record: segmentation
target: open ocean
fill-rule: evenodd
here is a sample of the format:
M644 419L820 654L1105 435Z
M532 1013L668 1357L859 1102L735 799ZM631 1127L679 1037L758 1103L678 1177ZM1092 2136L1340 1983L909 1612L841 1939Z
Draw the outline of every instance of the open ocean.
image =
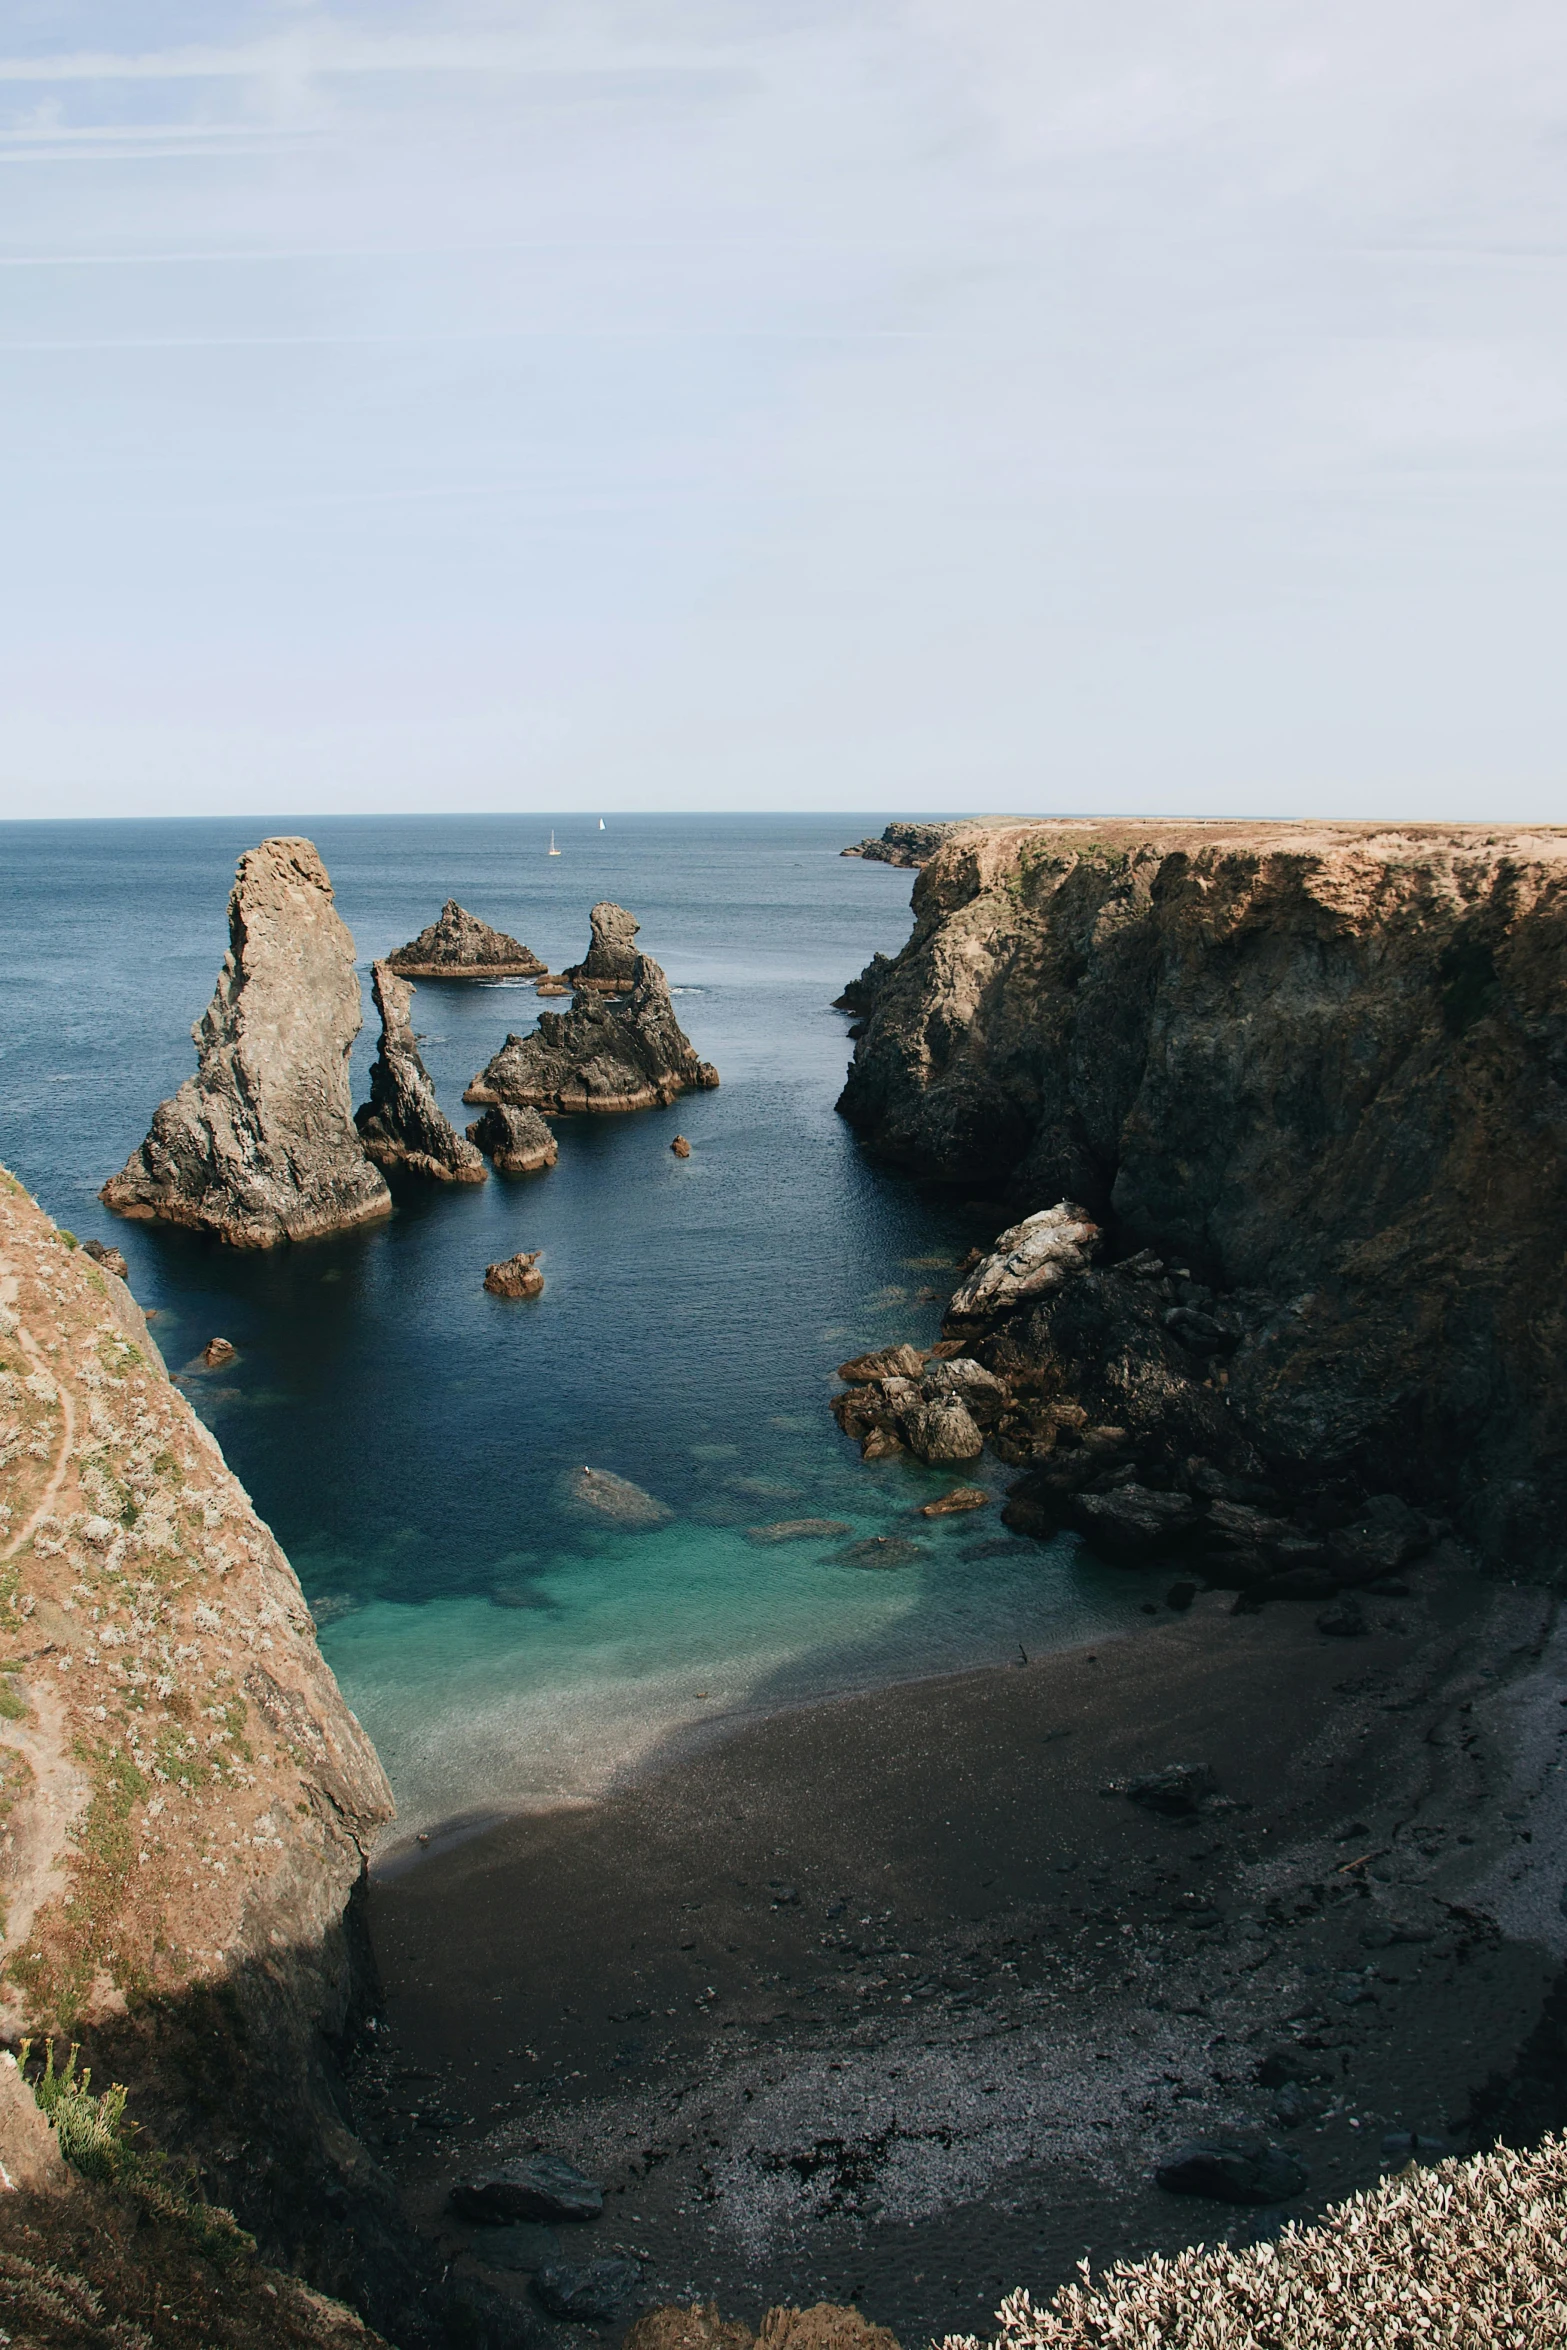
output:
M997 1226L986 1204L942 1197L867 1158L834 1110L850 1047L832 999L870 957L907 937L910 874L838 855L877 820L738 817L555 818L561 858L545 856L551 819L520 817L0 824L0 1154L64 1226L120 1245L165 1357L288 1552L319 1618L322 1646L381 1754L401 1806L395 1834L591 1794L704 1722L1106 1634L1136 1616L1127 1583L1066 1538L1049 1548L1007 1537L994 1510L927 1524L912 1513L953 1479L910 1463L862 1464L827 1412L836 1362L877 1343L933 1341L957 1257ZM375 1045L367 966L431 921L448 895L560 966L585 951L590 903L609 897L631 908L674 989L677 1016L723 1086L644 1115L559 1120L557 1168L472 1189L398 1182L393 1220L344 1238L253 1254L108 1214L95 1195L195 1063L189 1028L207 1004L226 943L225 904L239 853L280 831L317 842L362 960L367 1023L355 1052L356 1101ZM413 1009L426 1063L459 1132L462 1085L539 1006L526 984L421 985ZM639 1532L573 1514L568 1480L584 1464L615 1471L668 1505L668 1523ZM484 1265L520 1248L542 1248L543 1298L516 1304L483 1293ZM898 1571L843 1562L851 1540L885 1531L914 1536L920 1556ZM846 1522L842 1538L759 1547L745 1530L805 1515ZM240 1350L219 1374L196 1359L215 1333ZM1000 1497L1008 1474L987 1459L976 1475Z

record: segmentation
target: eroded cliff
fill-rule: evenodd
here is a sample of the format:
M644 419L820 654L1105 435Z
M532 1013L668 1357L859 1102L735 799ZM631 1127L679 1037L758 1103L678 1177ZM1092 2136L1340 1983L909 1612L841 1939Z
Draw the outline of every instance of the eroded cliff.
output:
M208 1433L169 1378L128 1289L57 1230L17 1182L0 1172L0 1789L5 1912L0 2017L5 2039L82 2039L103 2080L123 2080L152 2143L198 2160L208 2191L255 2229L264 2249L370 2306L396 2276L389 2191L344 2120L333 2055L356 2024L368 1989L354 1914L371 1844L393 1807L379 1762L321 1656L297 1578Z
M1074 822L965 827L939 849L914 886L915 931L901 955L868 971L854 998L866 1018L840 1108L871 1143L902 1162L1036 1210L1072 1200L1102 1225L1104 1269L992 1335L986 1358L1099 1390L1090 1405L1121 1422L1164 1392L1176 1428L1158 1473L1177 1482L1190 1430L1223 1419L1232 1461L1353 1515L1358 1498L1390 1491L1452 1514L1494 1560L1543 1567L1556 1561L1567 1482L1562 1255L1567 1206L1567 831ZM1149 1250L1136 1279L1114 1271Z

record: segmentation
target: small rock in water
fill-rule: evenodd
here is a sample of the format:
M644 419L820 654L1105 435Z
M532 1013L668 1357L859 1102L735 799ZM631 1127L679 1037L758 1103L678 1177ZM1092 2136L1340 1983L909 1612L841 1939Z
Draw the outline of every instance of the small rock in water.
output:
M861 1458L866 1461L895 1457L901 1454L904 1448L896 1432L888 1427L874 1427L866 1434L861 1447Z
M208 1368L223 1367L237 1359L237 1350L232 1343L219 1335L209 1340L202 1354L202 1360Z
M537 1257L540 1252L520 1252L510 1259L489 1265L486 1269L483 1282L484 1289L491 1294L508 1299L536 1298L544 1290L544 1278L537 1270Z
M540 2269L533 2279L533 2290L545 2309L555 2317L591 2323L609 2322L621 2313L640 2285L641 2269L637 2261L611 2258L581 2265L558 2263Z
M122 1251L91 1237L82 1243L83 1251L97 1263L123 1280L128 1278L128 1265Z
M672 1154L682 1159L687 1159L691 1154L691 1147L689 1141L683 1136L677 1134L673 1139L670 1146Z
M825 1518L800 1518L780 1521L747 1529L745 1539L761 1547L809 1539L832 1539L852 1532L850 1523Z
M884 1535L866 1538L838 1554L841 1563L864 1568L897 1568L913 1563L923 1555L919 1544L902 1537Z
M466 2179L451 2190L450 2202L459 2217L478 2224L497 2226L522 2221L589 2221L601 2215L604 2190L564 2158L546 2154L538 2154Z
M939 1394L915 1406L902 1419L902 1432L911 1450L929 1464L976 1459L984 1450L984 1438L964 1401L957 1394Z
M649 1527L669 1522L674 1511L639 1486L608 1471L585 1465L567 1479L567 1501L580 1508L585 1508L624 1525Z
M1133 1781L1125 1789L1130 1800L1167 1817L1191 1817L1197 1812L1203 1799L1217 1792L1217 1778L1210 1765L1173 1764Z
M1277 2204L1299 2194L1307 2184L1308 2172L1290 2152L1260 2143L1200 2142L1186 2146L1156 2169L1155 2182L1167 2192L1247 2205Z
M959 1486L922 1507L919 1515L926 1518L935 1518L968 1512L988 1506L992 1496L985 1490L975 1486Z

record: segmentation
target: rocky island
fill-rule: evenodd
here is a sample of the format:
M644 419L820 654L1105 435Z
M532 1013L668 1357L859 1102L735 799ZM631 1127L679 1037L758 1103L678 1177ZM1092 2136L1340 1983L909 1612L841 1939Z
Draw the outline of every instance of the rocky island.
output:
M580 964L566 967L562 976L579 990L629 994L636 985L639 957L634 941L640 927L633 915L613 902L602 901L590 909L591 938L588 953Z
M193 1031L199 1072L158 1108L145 1141L100 1193L106 1205L129 1218L157 1219L205 1230L233 1246L262 1248L339 1231L392 1212L385 1178L367 1157L352 1117L348 1056L363 1019L353 939L335 909L331 884L313 843L287 837L267 840L241 857L228 907L230 944L211 1004Z
M1178 1540L1202 1573L1248 1591L1314 1596L1405 1564L1435 1520L1450 1520L1483 1557L1517 1567L1554 1558L1567 1494L1567 1389L1558 1374L1567 1320L1556 1269L1567 1204L1567 831L1475 828L1078 822L959 827L919 874L908 946L864 976L864 1024L840 1108L871 1144L906 1166L1010 1196L1028 1215L951 1302L945 1346L991 1376L998 1447L1026 1473L1012 1503L1013 1522L1044 1533L1070 1521L1116 1555ZM1070 1227L1085 1234L1045 1287L1019 1274L1039 1241ZM868 1435L868 1407L844 1405Z
M488 1177L484 1159L472 1140L459 1137L441 1110L411 1027L412 987L384 960L373 964L372 988L382 1025L377 1055L370 1072L370 1098L354 1115L366 1154L382 1168L395 1167L444 1182L480 1183Z
M532 978L544 973L548 966L525 945L505 933L497 932L449 898L436 921L386 959L391 969L406 979L479 980L512 977Z
M465 1129L469 1142L490 1157L497 1172L509 1174L533 1173L557 1164L558 1148L555 1136L538 1110L495 1103Z
M553 1112L620 1112L667 1105L687 1090L716 1087L718 1071L701 1060L675 1019L666 976L653 959L637 953L630 994L620 995L601 983L575 998L569 1013L540 1013L535 1030L527 1038L512 1032L484 1070L474 1077L462 1098L471 1105L504 1104Z

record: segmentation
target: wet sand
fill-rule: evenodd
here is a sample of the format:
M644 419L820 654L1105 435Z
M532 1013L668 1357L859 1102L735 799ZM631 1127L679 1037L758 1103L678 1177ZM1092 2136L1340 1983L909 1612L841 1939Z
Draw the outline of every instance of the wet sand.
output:
M699 2295L752 2320L772 2301L854 2300L911 2345L948 2330L986 2331L1004 2289L1047 2293L1076 2267L1277 2227L1281 2218L1168 2195L1151 2183L1153 2164L1190 2136L1245 2130L1290 2147L1310 2173L1287 2215L1304 2215L1383 2175L1385 2131L1474 2138L1539 2023L1561 1951L1555 1761L1563 1680L1546 1596L1477 1577L1451 1552L1422 1571L1416 1597L1370 1601L1366 1637L1327 1637L1309 1604L1236 1617L1220 1593L1111 1645L820 1704L669 1756L597 1806L505 1823L373 1885L369 1921L386 1993L382 2048L355 2076L355 2118L399 2178L409 2218L456 2266L525 2301L528 2275L483 2262L496 2239L449 2219L449 2184L484 2162L538 2146L569 2156L605 2183L604 2219L555 2234L564 2258L628 2251L644 2261L641 2303ZM1210 1764L1220 1796L1190 1821L1157 1816L1108 1788L1173 1762ZM1260 2058L1282 2048L1302 2074L1294 2119L1256 2078Z

